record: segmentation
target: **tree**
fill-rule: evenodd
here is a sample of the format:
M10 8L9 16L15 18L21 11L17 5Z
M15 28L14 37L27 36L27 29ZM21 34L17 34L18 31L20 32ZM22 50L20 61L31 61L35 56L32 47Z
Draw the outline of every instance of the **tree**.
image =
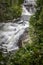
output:
M15 18L15 19L21 16L22 10L22 5L21 7L22 1L22 0L21 1L19 0L14 1L16 0L0 0L0 22L3 22L4 20L4 22L8 20L11 20ZM19 4L19 5L18 6L18 4Z

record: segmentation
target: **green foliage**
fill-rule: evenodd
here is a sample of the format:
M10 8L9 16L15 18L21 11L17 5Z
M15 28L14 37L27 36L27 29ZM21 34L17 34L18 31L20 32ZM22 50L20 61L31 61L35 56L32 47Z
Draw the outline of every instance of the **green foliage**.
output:
M22 1L18 0L19 1L15 0L17 1L13 0L0 0L0 22L9 20L13 20L12 19L20 17L22 12L22 6L21 8ZM18 4L19 4L19 5L18 6Z
M9 61L10 60L8 63L8 65L10 64L11 65L43 65L43 0L37 0L36 5L37 3L36 10L35 14L31 17L30 21L30 25L29 34L31 38L32 42L33 43L29 42L32 44L27 43L29 44L25 46L27 47L21 49L15 54L14 54L11 56L10 57Z
M35 14L31 17L30 22L29 36L31 37L32 43L30 42L32 44L27 43L29 44L27 45L23 48L22 48L15 53L9 57L7 64L8 65L43 65L43 0L37 0L36 4L37 2L36 10ZM15 9L15 8L14 7L14 9ZM38 10L38 8L39 8L39 9Z
M39 18L40 13L43 7L43 0L37 0L36 3L36 12L35 15L37 21Z
M15 18L21 17L20 16L22 12L22 9L21 8L23 7L15 5L15 7L13 6L11 7L12 11L13 16L12 14L12 16Z
M17 51L15 55L14 53L11 57L10 55L10 58L8 62L8 65L10 64L11 65L43 65L43 53L41 52L43 52L42 48L43 48L43 46L42 46L43 44L40 45L39 46L35 44L35 47L34 44L30 45L28 45L24 48L20 49L18 52Z
M21 5L24 1L25 0L18 0L18 4Z
M0 65L7 65L8 57L9 56L4 56L1 51L0 53Z
M30 22L30 29L31 27L30 33L32 29L33 34L30 34L32 36L33 35L34 37L32 38L34 39L38 38L37 39L35 42L38 40L38 43L43 43L43 41L42 42L41 37L43 39L43 3L42 5L43 0L39 1L41 0L37 0L37 4L36 13L31 17ZM36 38L33 38L35 37L36 35ZM39 6L39 4L40 4L40 5ZM38 10L38 8L39 8L39 9ZM34 31L33 32L33 30L34 30Z

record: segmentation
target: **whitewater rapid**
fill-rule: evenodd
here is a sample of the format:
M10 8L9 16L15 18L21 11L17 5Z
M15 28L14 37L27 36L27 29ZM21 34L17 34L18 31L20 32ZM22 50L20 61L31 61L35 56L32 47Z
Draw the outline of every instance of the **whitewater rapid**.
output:
M21 21L20 21L17 23L0 23L0 28L1 26L0 33L0 44L1 46L0 47L3 48L4 53L7 49L7 52L14 50L20 49L19 48L17 45L17 43L21 35L23 35L23 34L28 27L29 27L29 24L26 20L24 23L22 19ZM6 50L5 51L5 49L6 49Z
M17 22L12 23L14 22L11 23L0 23L0 50L4 53L11 51L13 51L14 49L14 51L19 49L18 43L20 38L23 34L26 34L24 33L29 27L29 21L25 21L27 20L26 17L29 17L29 19L31 15L30 14L29 12L27 16L27 11L23 5L23 10L24 8L23 12L24 12L25 10L25 14L23 13L22 16L24 17L20 18L22 19ZM19 44L20 44L20 43L19 42Z

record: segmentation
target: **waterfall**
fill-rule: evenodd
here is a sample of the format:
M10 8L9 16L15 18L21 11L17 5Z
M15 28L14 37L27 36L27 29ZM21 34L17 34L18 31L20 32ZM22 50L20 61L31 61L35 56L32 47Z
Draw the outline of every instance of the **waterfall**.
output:
M22 19L17 22L11 23L0 23L0 49L2 49L2 52L5 53L10 51L14 51L18 49L19 49L18 43L20 38L24 33L26 30L27 29L29 28L29 21L28 21L30 17L32 14L26 10L28 9L25 8L25 6L23 6L23 10L21 18Z
M2 44L2 47L4 52L4 49L7 49L8 52L13 50L17 50L19 47L17 46L18 41L21 35L23 35L24 31L26 30L26 28L28 28L29 27L29 25L27 21L24 21L24 22L23 21L19 21L18 23L4 23L4 25L2 25L1 27L4 27L0 30L0 44ZM19 22L21 22L19 23ZM22 22L22 23L21 23Z

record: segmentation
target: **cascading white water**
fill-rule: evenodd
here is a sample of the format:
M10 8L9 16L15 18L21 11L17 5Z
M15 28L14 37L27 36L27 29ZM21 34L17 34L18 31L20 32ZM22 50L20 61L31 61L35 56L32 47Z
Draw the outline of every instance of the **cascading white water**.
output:
M21 21L18 22L15 22L15 23L0 23L0 50L2 47L3 51L5 53L13 50L16 50L19 49L19 46L17 44L21 35L23 35L26 30L29 27L29 22L24 20L25 18L23 18L23 21L21 17ZM27 13L27 10L24 8L25 12L26 15L22 14L22 16L24 16L27 17L27 14L26 13ZM30 15L30 13L28 13L28 16L30 18L31 15ZM23 6L24 7L24 6Z
M27 21L23 22L22 20L22 23L3 23L5 24L1 26L3 27L0 31L0 44L2 44L2 48L5 49L7 49L7 51L17 50L19 47L18 48L17 43L20 37L24 32L26 29L27 27L28 29L29 25Z

